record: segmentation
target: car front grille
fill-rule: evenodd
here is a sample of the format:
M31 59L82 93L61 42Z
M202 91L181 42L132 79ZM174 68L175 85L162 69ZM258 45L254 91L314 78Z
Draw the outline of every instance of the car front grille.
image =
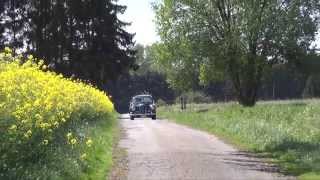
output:
M136 107L135 112L136 113L140 114L144 114L151 113L151 110L149 106L138 106L140 107Z

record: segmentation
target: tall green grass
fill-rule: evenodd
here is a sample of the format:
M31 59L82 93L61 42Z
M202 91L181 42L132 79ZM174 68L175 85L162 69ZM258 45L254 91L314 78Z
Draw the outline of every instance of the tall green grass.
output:
M179 109L179 106L161 107L158 110L160 116L174 121L186 125L216 134L246 149L254 152L267 154L272 158L277 161L283 170L295 175L301 175L308 173L316 174L320 173L320 101L316 100L310 100L308 101L282 101L266 102L260 103L252 108L246 108L236 104L237 103L215 104L189 105L189 109L183 112Z

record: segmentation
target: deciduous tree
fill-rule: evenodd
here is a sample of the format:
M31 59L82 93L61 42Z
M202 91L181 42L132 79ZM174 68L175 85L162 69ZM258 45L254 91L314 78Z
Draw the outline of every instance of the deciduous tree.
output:
M296 64L307 56L312 51L311 44L315 39L315 35L319 24L319 12L320 2L316 0L200 0L163 0L155 6L157 28L162 41L159 45L157 57L159 63L163 65L167 69L171 83L175 85L189 88L187 83L193 81L189 78L191 74L198 74L199 80L205 84L209 82L227 78L231 80L240 104L247 106L253 106L256 102L258 89L262 79L272 65L280 63L289 63Z

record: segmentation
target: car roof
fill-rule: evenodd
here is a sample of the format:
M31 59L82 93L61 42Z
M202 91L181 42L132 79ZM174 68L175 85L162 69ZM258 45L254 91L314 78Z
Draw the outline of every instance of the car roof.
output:
M152 99L152 96L150 95L137 95L132 98L143 97L151 97Z

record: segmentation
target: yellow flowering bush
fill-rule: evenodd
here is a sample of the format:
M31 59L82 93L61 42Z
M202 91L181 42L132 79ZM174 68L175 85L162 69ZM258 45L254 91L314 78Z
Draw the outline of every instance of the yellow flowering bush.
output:
M19 169L23 169L31 163L43 162L49 154L54 152L59 148L64 147L64 151L71 152L80 159L84 160L88 154L84 151L89 147L94 146L93 142L86 133L85 129L92 124L100 120L108 120L108 117L114 110L113 104L105 93L98 90L93 87L78 80L76 81L64 78L56 73L48 71L46 67L41 60L36 59L31 55L26 58L12 56L12 51L8 47L0 55L0 148L0 177L15 178L8 175L13 174L19 174Z

